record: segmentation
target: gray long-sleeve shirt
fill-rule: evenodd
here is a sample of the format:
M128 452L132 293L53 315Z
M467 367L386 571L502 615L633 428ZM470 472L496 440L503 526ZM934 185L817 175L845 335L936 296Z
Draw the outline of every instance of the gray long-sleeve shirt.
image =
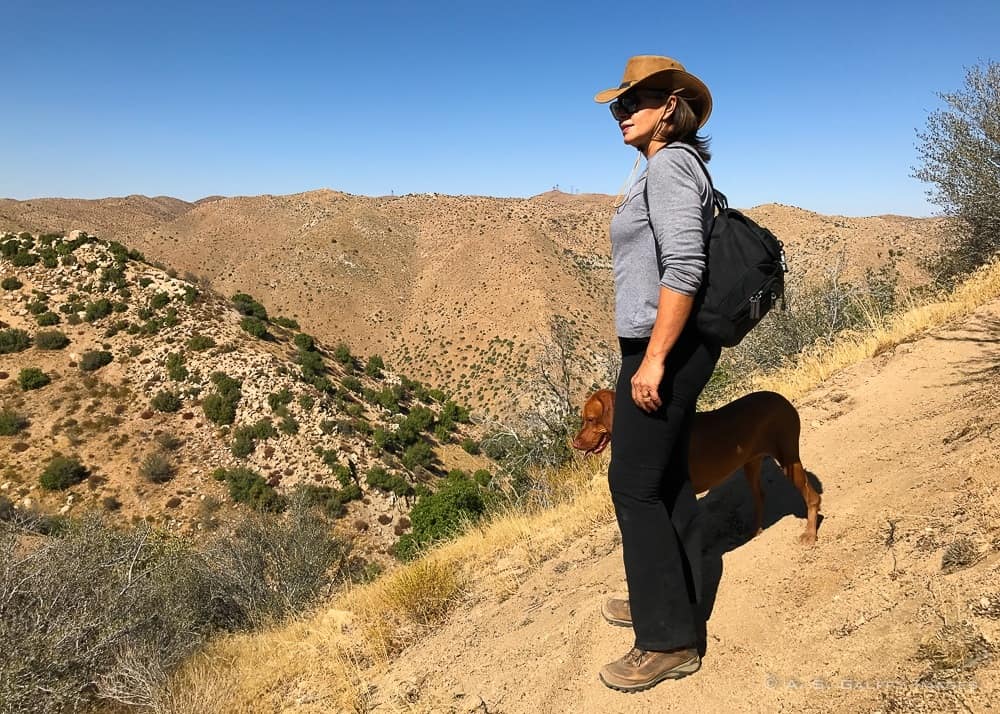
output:
M706 239L713 220L712 190L698 159L686 149L666 147L653 155L644 172L629 191L624 204L618 208L610 226L615 293L615 319L617 336L631 338L649 337L656 319L660 285L686 295L694 295L700 287L706 264Z

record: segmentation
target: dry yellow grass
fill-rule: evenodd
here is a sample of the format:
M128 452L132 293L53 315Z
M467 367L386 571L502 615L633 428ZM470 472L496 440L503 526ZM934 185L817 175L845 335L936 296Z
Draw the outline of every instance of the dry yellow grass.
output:
M185 665L171 682L167 710L191 712L229 712L276 711L289 712L366 711L370 690L367 682L385 670L399 651L448 615L456 602L508 596L534 566L598 523L607 523L613 515L605 484L606 458L576 461L555 474L538 474L551 481L560 496L552 507L528 512L502 512L457 538L430 551L415 562L400 567L371 583L349 588L324 607L295 621L262 633L223 637ZM752 378L750 388L775 388L795 400L837 371L963 315L1000 296L1000 264L995 263L977 272L947 297L911 308L877 326L869 333L844 335L824 351L806 355L800 363L768 376Z
M914 339L923 333L971 312L980 306L1000 296L1000 262L995 261L980 269L950 293L934 300L912 304L909 308L894 315L884 316L874 311L868 312L869 328L863 331L845 333L836 339L832 345L800 356L794 363L767 375L752 375L743 386L744 390L768 389L778 391L793 400L809 392L839 370L884 352L897 345Z
M366 680L378 674L400 650L449 614L457 601L473 589L476 597L502 596L512 593L526 572L558 551L566 542L613 516L604 484L607 459L577 460L558 474L560 501L551 508L527 513L507 510L468 530L463 536L437 547L411 563L398 568L371 583L348 588L319 611L264 633L223 637L187 664L171 681L167 711L204 712L244 712L276 709L289 712L365 711Z

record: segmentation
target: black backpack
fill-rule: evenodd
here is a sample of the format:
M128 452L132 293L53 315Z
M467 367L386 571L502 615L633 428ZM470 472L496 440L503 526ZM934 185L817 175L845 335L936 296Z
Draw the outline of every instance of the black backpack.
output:
M687 150L697 158L709 182L717 212L706 247L707 257L706 271L694 307L697 329L708 341L728 348L737 345L753 327L757 325L780 297L784 310L784 273L788 271L782 242L769 231L735 209L729 208L725 195L715 189L704 162L693 147L678 142L669 146Z

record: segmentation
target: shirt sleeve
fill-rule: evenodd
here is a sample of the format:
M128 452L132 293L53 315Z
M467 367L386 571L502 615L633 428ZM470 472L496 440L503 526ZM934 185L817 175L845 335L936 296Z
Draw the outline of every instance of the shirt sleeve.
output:
M664 149L657 152L650 161L647 170L647 201L651 226L658 248L661 276L660 285L682 294L692 296L696 294L701 284L706 264L706 214L705 203L710 193L707 180L697 159L684 149Z

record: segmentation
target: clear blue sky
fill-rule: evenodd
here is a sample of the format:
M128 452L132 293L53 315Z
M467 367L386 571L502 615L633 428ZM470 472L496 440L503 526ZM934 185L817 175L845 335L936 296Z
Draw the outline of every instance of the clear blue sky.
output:
M714 91L715 111L706 128L713 140L715 181L738 207L779 201L826 213L930 215L924 186L908 176L916 160L915 133L939 104L935 93L961 88L966 67L999 55L1000 2L879 2L599 2L168 2L48 2L44 0L1 0L4 105L0 112L0 197L170 195L190 200L212 194L288 193L324 187L367 195L418 192L526 197L553 188L615 194L631 168L634 152L623 144L606 107L592 102L595 92L618 84L628 55L665 54L679 59Z

